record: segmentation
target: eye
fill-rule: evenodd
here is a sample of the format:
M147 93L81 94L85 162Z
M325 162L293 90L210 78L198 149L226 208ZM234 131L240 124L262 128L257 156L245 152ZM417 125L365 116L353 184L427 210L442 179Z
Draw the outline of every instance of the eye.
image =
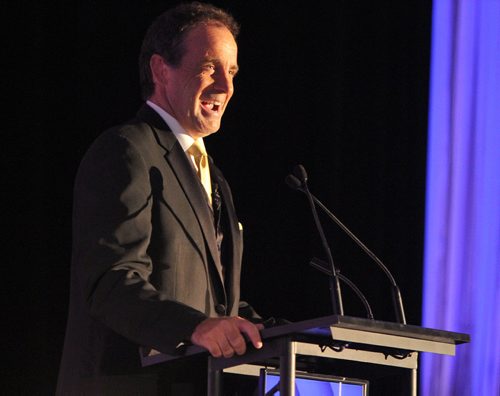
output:
M216 68L214 64L206 64L202 66L203 71L211 72L215 71L215 67Z
M234 77L238 74L239 70L239 67L237 66L231 66L229 69L228 74L229 74L233 77Z

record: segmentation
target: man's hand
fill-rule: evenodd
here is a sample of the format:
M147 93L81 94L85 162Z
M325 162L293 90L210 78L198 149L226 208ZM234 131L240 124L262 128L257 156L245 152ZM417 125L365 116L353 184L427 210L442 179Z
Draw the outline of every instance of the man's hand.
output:
M208 350L211 355L215 357L219 357L223 356L227 358L231 357L235 354L241 355L245 353L246 349L246 343L243 334L244 332L255 348L259 349L262 347L262 343L259 331L264 327L259 324L254 324L240 317L224 317L222 318L209 318L200 323L195 329L191 337L191 342Z

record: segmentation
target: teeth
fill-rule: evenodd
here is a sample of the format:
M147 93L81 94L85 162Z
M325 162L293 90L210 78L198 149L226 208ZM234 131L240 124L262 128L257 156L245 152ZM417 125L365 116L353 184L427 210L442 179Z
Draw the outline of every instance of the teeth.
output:
M215 109L213 108L215 107L219 107L221 104L221 102L217 101L202 101L202 104L207 108L211 110Z

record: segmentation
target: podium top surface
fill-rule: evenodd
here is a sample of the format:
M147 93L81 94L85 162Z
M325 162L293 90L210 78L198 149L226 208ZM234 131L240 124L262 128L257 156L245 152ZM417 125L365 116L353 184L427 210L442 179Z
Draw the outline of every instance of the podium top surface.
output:
M317 339L330 340L335 340L335 333L347 333L352 332L360 334L364 339L367 334L372 340L360 343L369 343L375 339L389 339L390 343L385 346L397 347L392 341L401 340L402 349L418 351L437 351L432 348L428 349L428 345L440 345L449 350L454 350L455 345L470 342L469 334L451 332L447 331L389 322L379 321L369 319L345 316L332 315L308 320L300 321L263 329L261 335L263 341L283 337L288 337L292 340L298 340L315 343ZM186 345L175 355L167 355L157 352L153 356L149 353L142 355L145 350L141 351L141 358L143 366L191 355L208 352L204 349L195 345ZM426 345L424 348L413 348L421 345ZM371 344L377 345L376 341ZM378 342L379 346L384 344Z
M271 338L288 334L305 334L318 336L331 337L331 328L341 328L404 337L430 341L454 344L470 343L470 335L463 333L459 333L411 325L346 316L332 315L288 324L265 329L261 332L263 339Z

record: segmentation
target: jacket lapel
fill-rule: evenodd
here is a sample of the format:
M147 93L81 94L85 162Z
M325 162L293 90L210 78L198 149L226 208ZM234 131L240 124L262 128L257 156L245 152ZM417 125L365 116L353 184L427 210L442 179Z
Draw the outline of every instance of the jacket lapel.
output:
M152 109L145 104L139 111L138 116L152 126L157 138L158 142L165 150L164 156L170 167L176 176L179 183L191 208L197 219L205 239L209 251L211 255L222 284L222 267L216 241L216 237L213 219L213 215L205 197L202 185L198 180L198 177L190 163L188 158L182 149L175 136L169 129L161 117ZM181 222L187 216L191 214L181 212L177 214ZM186 226L186 230L189 234L190 229Z
M175 174L198 220L219 275L222 281L222 267L219 254L217 247L215 230L214 226L213 215L208 204L201 184L197 179L198 177L194 171L187 157L178 142L172 150L165 155L166 158Z

